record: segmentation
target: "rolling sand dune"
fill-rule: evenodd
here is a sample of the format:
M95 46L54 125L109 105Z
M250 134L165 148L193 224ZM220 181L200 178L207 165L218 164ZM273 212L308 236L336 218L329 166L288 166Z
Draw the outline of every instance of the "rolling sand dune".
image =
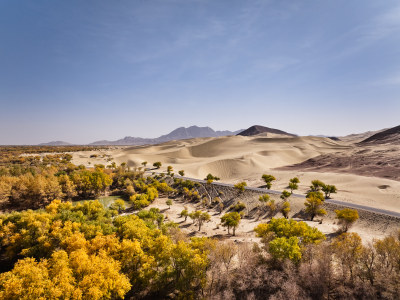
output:
M171 165L176 173L180 170L185 170L185 176L202 179L209 173L220 177L223 182L234 183L245 180L250 186L263 186L261 175L265 173L273 174L277 179L272 188L279 191L285 189L290 178L297 176L301 180L299 193L305 193L312 179L320 179L326 183L336 185L339 191L335 198L345 201L397 211L400 211L400 183L396 177L384 178L386 174L400 174L399 154L400 150L399 146L381 145L377 149L371 146L361 147L346 141L335 141L329 138L313 137L292 137L262 134L254 136L235 136L211 138L202 138L174 141L156 145L119 148L94 152L83 152L73 153L75 164L93 165L97 163L110 164L100 157L104 154L111 155L117 164L125 162L131 167L140 167L143 161L147 161L149 167L156 161L162 162L163 166L160 171L164 172L167 166ZM98 158L89 158L94 153L98 154ZM358 167L356 167L354 157L358 157ZM347 163L352 159L352 167ZM380 160L386 162L379 165Z
M283 167L282 166L281 170L323 171L326 172L349 173L366 176L371 176L391 179L396 180L400 180L400 145L380 145L382 144L372 145L368 144L365 146L355 146L352 150L341 151L333 153L329 153L313 158L307 160L301 163Z

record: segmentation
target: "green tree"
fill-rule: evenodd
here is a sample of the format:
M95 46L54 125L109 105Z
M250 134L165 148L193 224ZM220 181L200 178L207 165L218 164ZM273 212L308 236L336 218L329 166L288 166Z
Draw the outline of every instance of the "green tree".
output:
M68 254L63 250L54 252L50 259L43 259L37 263L34 258L26 258L17 262L14 268L9 272L0 274L0 298L5 299L107 299L123 298L131 287L128 277L120 273L120 264L102 251L97 255L90 255L83 249L79 249Z
M207 183L210 184L215 180L216 181L220 180L220 178L216 176L214 176L210 173L205 177L204 181L205 179Z
M210 221L211 217L210 216L207 212L202 212L199 216L197 220L199 228L198 231L200 231L202 226L204 223L205 222L206 222Z
M135 194L129 198L129 201L133 204L133 208L136 210L141 209L150 205L149 196L145 194Z
M339 220L339 225L341 225L341 229L343 232L347 232L350 227L359 219L358 211L354 209L344 208L346 209L339 210L335 210L337 220L338 218Z
M160 169L162 165L162 163L160 162L155 162L154 164L153 162L153 167L157 168L155 169Z
M319 192L325 185L322 181L318 180L314 180L311 182L310 191L313 192Z
M166 200L166 203L168 206L170 210L171 205L173 204L171 199L167 199L169 200Z
M275 237L284 237L289 238L294 236L298 237L301 245L314 244L318 244L327 238L316 228L310 226L306 223L301 221L296 221L292 219L278 218L272 218L268 224L262 223L255 227L255 231L258 237L263 237L270 232L274 233Z
M265 181L267 189L270 189L272 186L272 181L275 181L276 179L273 175L265 174L263 174L262 177L263 180Z
M310 193L305 202L304 201L305 209L306 213L310 215L311 221L313 221L314 217L317 216L321 216L326 215L326 211L322 207L324 203L324 199L322 194L320 193Z
M283 190L280 196L281 199L285 201L289 200L288 199L291 195L291 193L286 190Z
M180 170L179 172L178 170L179 175L183 177L185 174L184 170Z
M144 161L140 164L142 164L145 169L146 167L148 162L146 161Z
M60 175L58 178L59 183L63 194L64 194L64 197L68 199L72 199L77 196L76 186L75 185L68 175Z
M298 263L302 256L301 250L299 245L299 241L297 237L292 237L288 238L282 237L280 238L276 238L269 242L269 253L276 259L280 260L289 259L294 262Z
M110 206L110 210L111 209L118 211L118 213L121 213L125 208L125 201L121 199L119 199L115 200Z
M209 265L206 251L201 251L194 246L195 242L192 240L191 244L181 241L171 246L171 250L169 252L169 256L168 265L164 266L169 270L164 273L171 275L165 283L171 293L178 294L177 299L194 299L201 298L199 294L196 297L196 292L204 290L206 282L206 271ZM169 294L162 297L152 297L156 299L168 298Z
M200 217L201 211L197 210L197 211L190 213L189 212L189 217L193 220L193 224L195 224L195 223L198 219Z
M173 167L171 166L167 166L167 174L170 175L171 175L172 170L173 172Z
M340 263L339 266L341 266L344 279L349 275L351 282L354 278L354 272L357 265L361 257L363 250L362 242L360 236L356 233L343 233L335 238L331 244L331 248L332 248L336 258L338 259Z
M329 199L330 198L332 193L337 193L337 188L333 185L324 185L322 188L322 190L325 194L325 198Z
M247 187L247 183L245 182L240 182L236 184L235 183L234 187L237 191L238 190L239 193L243 193L245 190L246 185Z
M185 209L181 211L180 216L185 218L184 220L186 223L187 218L189 215L188 211L189 210Z
M212 203L212 204L217 205L222 202L221 198L217 196L218 197L215 197Z
M245 203L244 203L240 201L239 200L236 204L231 206L232 210L238 212L239 212L245 209L246 207Z
M233 235L235 235L235 231L236 229L239 225L241 218L240 214L237 212L229 212L231 213L226 213L225 215L221 217L221 221L222 225L223 226L228 228L228 234L230 234L230 228L234 229L233 230Z
M276 203L275 205L275 201L276 200L272 199L267 203L268 210L269 208L269 212L272 216L274 214L277 208Z
M112 180L109 175L105 174L101 169L97 169L99 170L93 172L88 170L83 170L77 171L72 174L71 179L76 188L78 195L83 198L98 197L102 193L104 193L107 188L112 184Z
M290 211L291 211L290 204L288 201L284 201L281 208L281 212L283 216L287 219L288 219Z
M300 182L298 178L297 177L293 177L295 178L290 179L289 184L288 186L291 191L291 194L293 194L293 191L298 189L298 185Z
M259 202L261 203L262 207L266 207L268 202L270 201L270 196L266 194L263 194L263 195L259 197Z
M318 244L327 238L319 231L319 230L308 225L304 222L298 222L292 219L288 220L284 218L272 218L268 224L262 223L255 227L254 231L256 232L257 236L262 238L262 242L267 244L270 254L274 257L280 259L288 258L295 262L299 261L301 257L301 253L307 244Z

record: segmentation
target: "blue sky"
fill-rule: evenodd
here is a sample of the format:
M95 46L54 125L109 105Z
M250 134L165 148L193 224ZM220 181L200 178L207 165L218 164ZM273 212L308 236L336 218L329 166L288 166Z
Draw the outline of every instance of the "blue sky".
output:
M24 1L2 0L0 6L0 144L32 144L54 140L62 140L74 143L87 143L102 139L116 139L126 136L157 137L181 126L209 126L217 130L235 130L259 124L303 135L313 134L342 135L400 125L400 3L396 1L343 0L321 1L234 1L169 0L161 1L54 1Z

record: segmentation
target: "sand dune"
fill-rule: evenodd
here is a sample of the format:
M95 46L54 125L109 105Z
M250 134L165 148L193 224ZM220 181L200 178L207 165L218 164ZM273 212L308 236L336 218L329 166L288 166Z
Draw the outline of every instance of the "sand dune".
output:
M362 149L346 141L334 141L328 138L314 137L304 137L270 136L265 134L254 136L236 136L212 138L202 138L174 141L156 145L119 148L94 152L75 152L73 162L77 164L93 165L97 163L109 164L100 155L109 153L117 164L125 162L132 167L140 167L143 161L147 161L150 167L154 161L161 161L163 165L160 171L164 171L168 165L172 166L176 172L183 169L187 177L203 178L209 173L220 177L223 182L233 183L244 180L251 186L262 186L261 174L266 173L274 174L277 179L273 188L277 190L285 189L290 178L295 176L299 177L301 182L299 192L304 193L313 179L320 179L330 184L335 184L339 190L335 198L346 201L393 210L400 211L400 182L383 178L362 176L355 174L349 174L353 171L345 166L328 169L321 165L311 169L303 168L276 169L306 162L312 158L327 157L336 157L340 154L347 153L350 158L352 153L364 153ZM96 158L89 158L92 153L101 154Z
M329 139L311 137L279 138L231 136L232 137L192 139L145 147L121 149L119 153L114 154L117 163L126 161L132 166L140 166L142 161L154 162L160 161L164 164L171 164L175 170L184 169L188 176L203 177L210 172L219 176L223 180L227 180L256 172L261 173L268 169L299 163L315 156L349 148Z

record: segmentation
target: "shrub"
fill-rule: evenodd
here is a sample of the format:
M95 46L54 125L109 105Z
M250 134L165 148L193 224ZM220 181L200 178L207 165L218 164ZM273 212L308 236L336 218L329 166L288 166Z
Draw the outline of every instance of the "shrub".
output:
M150 205L150 201L149 200L148 195L144 194L138 194L131 196L129 200L133 204L133 208L136 210L141 209Z
M160 169L162 165L162 163L160 162L157 162L153 163L153 165L156 169Z
M265 174L264 175L263 173L262 178L265 182L268 190L269 189L272 187L272 181L275 181L276 179L273 175Z
M337 188L333 185L324 185L322 188L322 190L325 194L325 198L329 199L331 195L331 193L335 193L337 192Z
M241 193L245 191L245 186L246 188L247 184L246 182L240 182L234 185L235 190L236 189Z
M290 203L288 201L284 201L282 205L281 212L286 219L288 219L289 215L290 210L291 212Z
M233 235L235 235L235 231L238 226L240 222L241 218L240 214L237 212L230 212L221 217L221 221L222 225L223 226L228 228L228 235L231 227L232 229L233 227Z
M339 224L341 225L341 229L343 232L347 232L350 227L359 219L358 211L354 209L344 208L346 209L339 210L335 210L337 220L338 218L339 220Z
M239 212L245 209L246 207L246 206L243 202L239 201L236 204L231 207L232 210L238 212Z
M321 216L326 215L326 211L322 208L324 201L323 195L321 193L311 192L306 199L306 202L304 202L306 214L307 212L310 216L312 222L314 218L316 216Z

